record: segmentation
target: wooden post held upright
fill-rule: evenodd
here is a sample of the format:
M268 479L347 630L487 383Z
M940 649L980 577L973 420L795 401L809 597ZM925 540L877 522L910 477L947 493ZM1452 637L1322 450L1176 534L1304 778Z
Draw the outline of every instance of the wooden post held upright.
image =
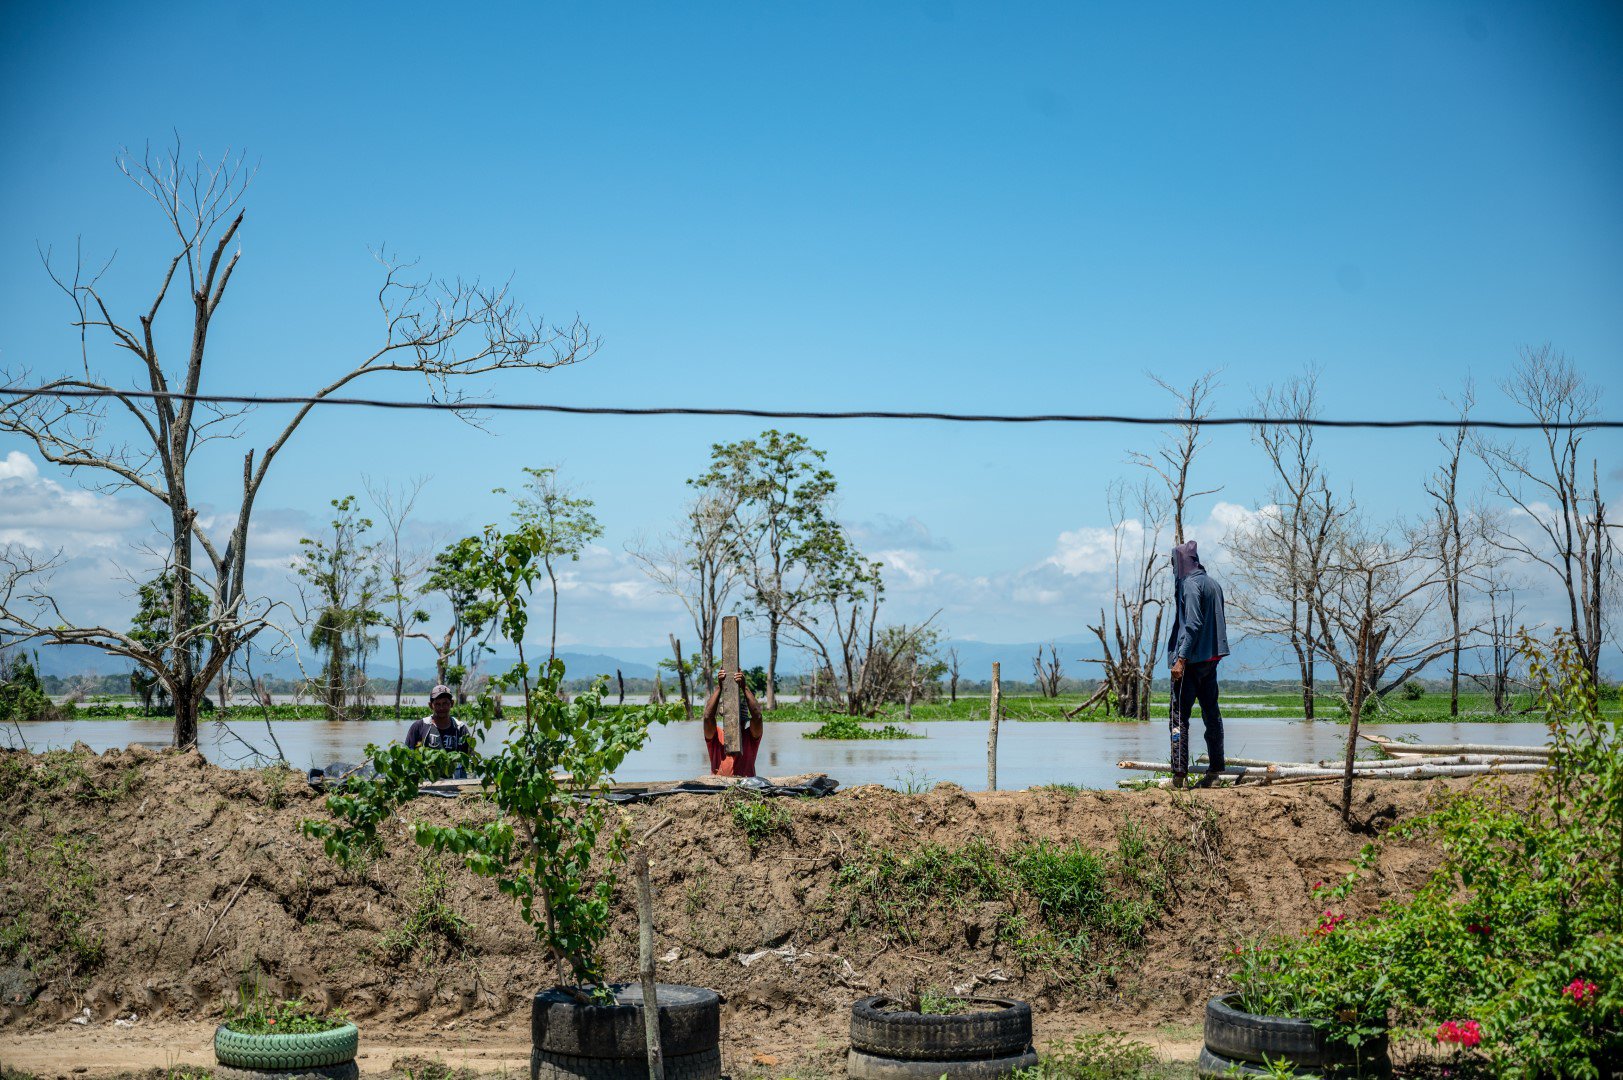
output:
M720 709L725 729L725 748L728 753L739 753L742 749L742 726L740 721L741 707L739 688L731 676L739 670L739 621L737 616L724 616L721 623L722 641L722 651L721 666L728 674L721 687Z
M987 791L997 791L997 756L1001 705L1000 664L993 661L991 680L987 758Z

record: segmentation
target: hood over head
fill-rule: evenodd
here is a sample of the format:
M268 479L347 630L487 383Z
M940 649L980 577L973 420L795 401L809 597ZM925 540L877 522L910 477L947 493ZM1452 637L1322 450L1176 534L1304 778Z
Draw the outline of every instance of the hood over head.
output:
M1198 572L1204 572L1204 567L1197 554L1197 542L1192 539L1172 548L1172 558L1175 577L1179 579L1186 577Z

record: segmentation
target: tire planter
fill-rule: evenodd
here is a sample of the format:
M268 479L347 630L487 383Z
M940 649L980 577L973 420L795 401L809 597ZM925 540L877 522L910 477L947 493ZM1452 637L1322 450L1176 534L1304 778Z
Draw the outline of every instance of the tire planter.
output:
M1038 1059L1032 1047L1032 1014L1028 1003L1002 999L971 999L984 1008L960 1014L938 1015L895 1010L895 1000L882 995L865 998L853 1005L848 1073L855 1080L978 1080L992 1080L1037 1064Z
M532 1048L530 1073L532 1080L646 1080L648 1068L641 984L615 984L613 1005L582 1004L558 987L537 993L532 1001ZM661 1049L667 1080L719 1080L722 1071L719 1046L721 998L714 991L685 985L659 984L656 989Z
M217 1027L214 1042L217 1063L213 1075L221 1080L349 1080L359 1075L355 1060L358 1047L358 1030L354 1024L345 1024L330 1030L316 1033L254 1035L237 1032L224 1025Z
M1206 1008L1203 1049L1197 1071L1202 1078L1235 1075L1268 1075L1267 1062L1286 1062L1300 1069L1333 1069L1338 1075L1385 1076L1390 1074L1389 1045L1385 1036L1355 1049L1344 1044L1327 1041L1322 1031L1305 1019L1276 1017L1245 1013L1236 1007L1239 994L1211 998Z

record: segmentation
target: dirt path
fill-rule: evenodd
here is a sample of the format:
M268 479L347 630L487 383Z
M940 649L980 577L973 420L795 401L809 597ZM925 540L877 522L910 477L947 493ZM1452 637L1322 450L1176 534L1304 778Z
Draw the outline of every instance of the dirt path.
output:
M139 1022L129 1026L65 1024L40 1031L0 1033L0 1065L35 1076L74 1080L212 1064L213 1023ZM364 1076L386 1076L427 1061L475 1071L482 1077L520 1079L527 1076L530 1046L527 1025L452 1024L444 1030L424 1032L415 1028L377 1030L366 1024L358 1063ZM729 1044L724 1065L731 1076L798 1077L841 1074L841 1046L780 1047L749 1051ZM1193 1063L1201 1046L1196 1030L1162 1029L1128 1033L1153 1047L1164 1061ZM1038 1017L1038 1048L1084 1031L1074 1017Z

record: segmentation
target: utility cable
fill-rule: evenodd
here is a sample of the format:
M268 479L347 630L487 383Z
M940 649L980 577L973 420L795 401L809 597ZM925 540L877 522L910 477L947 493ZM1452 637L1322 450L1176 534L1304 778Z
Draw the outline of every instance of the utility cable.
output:
M799 410L709 407L677 407L592 406L523 402L483 401L411 401L356 398L210 394L189 394L174 392L53 387L31 388L5 387L0 394L11 397L96 398L110 397L232 405L307 405L460 412L534 412L569 415L646 417L651 416L732 417L792 420L890 420L1017 424L1045 423L1180 426L1189 422L1186 418L1097 414L989 414L886 410ZM1559 422L1487 420L1474 418L1371 420L1306 417L1227 417L1200 417L1198 426L1232 426L1394 429L1417 428L1520 430L1570 430L1623 429L1623 420L1598 420Z

